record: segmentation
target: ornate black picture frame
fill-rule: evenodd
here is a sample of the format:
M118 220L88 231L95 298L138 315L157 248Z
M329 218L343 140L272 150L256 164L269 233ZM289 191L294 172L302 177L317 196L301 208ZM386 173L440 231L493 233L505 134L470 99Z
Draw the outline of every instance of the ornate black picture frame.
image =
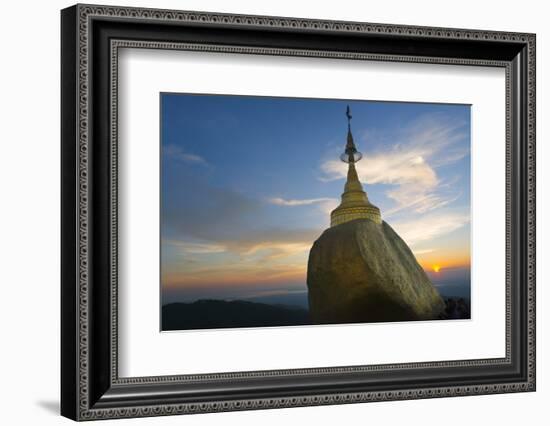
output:
M61 12L62 86L62 178L61 389L61 414L75 420L85 420L377 401L528 391L535 391L535 34L345 22L84 5L76 5ZM505 358L420 363L350 366L327 366L323 368L192 375L122 378L118 376L117 277L117 52L120 47L172 49L365 60L464 65L484 65L506 69L506 354Z

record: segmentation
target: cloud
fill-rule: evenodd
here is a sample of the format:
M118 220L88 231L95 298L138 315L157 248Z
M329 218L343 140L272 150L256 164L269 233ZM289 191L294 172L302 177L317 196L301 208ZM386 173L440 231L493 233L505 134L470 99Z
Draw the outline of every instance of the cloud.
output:
M210 255L217 252L223 257L221 261L209 257L203 258L193 264L185 264L178 259L177 263L164 264L162 269L163 285L174 286L196 286L200 290L200 286L257 286L261 283L273 283L303 282L306 272L307 256L313 242L318 236L318 231L302 230L284 230L273 229L260 231L250 231L242 235L239 239L213 242L189 242L183 236L181 240L163 240L163 244L169 244L182 250L185 259L194 254L198 257L203 254Z
M280 289L282 284L287 289L289 284L293 285L297 284L303 289L306 273L305 264L279 264L275 263L261 264L257 262L250 263L237 262L233 264L221 264L205 265L192 269L187 268L183 271L173 270L163 270L163 285L164 289L185 288L187 293L190 289L195 289L201 297L211 289L217 289L228 288L234 291L240 288L265 289ZM266 288L266 284L272 285ZM215 290L214 294L219 293Z
M406 241L408 245L413 246L419 243L437 238L457 230L463 227L470 222L470 215L466 213L446 212L448 213L431 214L422 216L420 218L392 223L392 226L401 237Z
M248 256L256 254L261 254L263 260L272 260L274 259L292 256L298 254L306 253L310 250L312 243L311 241L296 242L292 243L286 242L280 242L264 241L266 242L259 243L253 246L248 250L241 253Z
M262 259L267 260L308 253L314 240L319 236L318 230L296 229L268 229L259 231L251 231L244 233L240 238L222 242L227 246L228 250L239 254L243 256L260 255Z
M389 149L382 151L367 152L362 160L356 166L360 180L367 184L390 184L392 188L387 190L386 195L395 202L395 206L384 214L388 216L405 209L419 213L424 213L454 202L460 195L453 191L452 185L448 182L441 181L436 172L437 168L460 160L469 154L469 149L463 146L457 147L457 142L463 141L466 136L464 123L452 122L440 116L426 116L404 129L393 132L395 134L377 135L382 139L391 139L393 143ZM329 181L346 178L348 165L337 160L328 160L321 164L321 180Z
M386 211L384 216L389 217L396 213L405 209L410 209L417 213L424 213L438 209L452 203L459 198L462 193L460 192L454 195L442 194L438 194L434 192L429 192L424 188L418 187L412 188L408 185L404 185L393 191L388 191L387 196L397 201L397 206Z
M423 249L421 250L415 250L415 255L418 255L430 253L434 252L434 249Z
M268 199L269 203L280 206L294 207L299 206L316 205L321 211L325 215L327 215L338 206L339 200L335 198L324 198L302 199L290 199L288 200L281 198L276 197Z
M170 158L188 163L196 164L207 165L207 162L201 156L194 154L186 152L180 147L172 144L168 144L163 147L163 151L164 155Z
M332 202L335 200L332 198L325 198L303 199L296 199L286 200L282 198L271 198L267 200L272 204L283 206L299 206L315 204L327 202Z
M318 236L318 231L314 230L286 230L273 229L269 230L243 232L239 238L206 242L187 241L183 236L182 240L172 239L165 239L162 243L172 246L186 254L209 254L226 253L233 254L250 259L254 258L256 262L276 259L298 255L306 255L309 251L313 242Z
M173 246L187 253L194 254L203 254L220 253L226 251L226 247L220 244L204 243L188 242L173 240L164 240L163 243Z

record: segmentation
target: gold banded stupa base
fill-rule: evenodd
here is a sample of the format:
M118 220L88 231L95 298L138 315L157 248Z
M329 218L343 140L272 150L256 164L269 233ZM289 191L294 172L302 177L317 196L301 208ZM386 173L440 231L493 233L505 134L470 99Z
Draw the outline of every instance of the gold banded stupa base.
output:
M341 206L331 212L331 227L354 220L359 219L367 219L372 221L378 224L382 223L380 211L377 206L369 205L368 206L352 207L345 208Z

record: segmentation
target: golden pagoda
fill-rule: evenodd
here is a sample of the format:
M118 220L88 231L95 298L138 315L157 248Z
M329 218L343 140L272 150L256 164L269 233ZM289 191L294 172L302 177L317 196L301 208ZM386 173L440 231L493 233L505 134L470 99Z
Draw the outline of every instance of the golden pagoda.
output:
M348 127L347 142L345 151L340 158L343 162L348 163L348 167L347 180L345 185L344 192L341 197L341 202L339 206L331 212L331 227L357 219L368 219L378 224L382 223L381 216L379 208L370 203L357 174L355 163L361 160L362 154L356 149L351 131L351 115L349 105L346 110L346 114L348 121Z

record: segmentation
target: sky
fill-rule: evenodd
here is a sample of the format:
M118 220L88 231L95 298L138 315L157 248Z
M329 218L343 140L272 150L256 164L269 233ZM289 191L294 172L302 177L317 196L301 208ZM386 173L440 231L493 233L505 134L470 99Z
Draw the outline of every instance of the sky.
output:
M330 211L339 204L348 166L338 159L346 143L347 128L346 105L350 106L352 114L351 126L357 148L364 158L356 165L359 177L371 202L380 208L382 217L407 243L436 286L446 286L459 280L469 288L470 248L470 106L466 105L214 95L196 95L161 93L161 287L163 303L204 299L237 299L279 295L305 294L308 253L313 243L330 224Z

